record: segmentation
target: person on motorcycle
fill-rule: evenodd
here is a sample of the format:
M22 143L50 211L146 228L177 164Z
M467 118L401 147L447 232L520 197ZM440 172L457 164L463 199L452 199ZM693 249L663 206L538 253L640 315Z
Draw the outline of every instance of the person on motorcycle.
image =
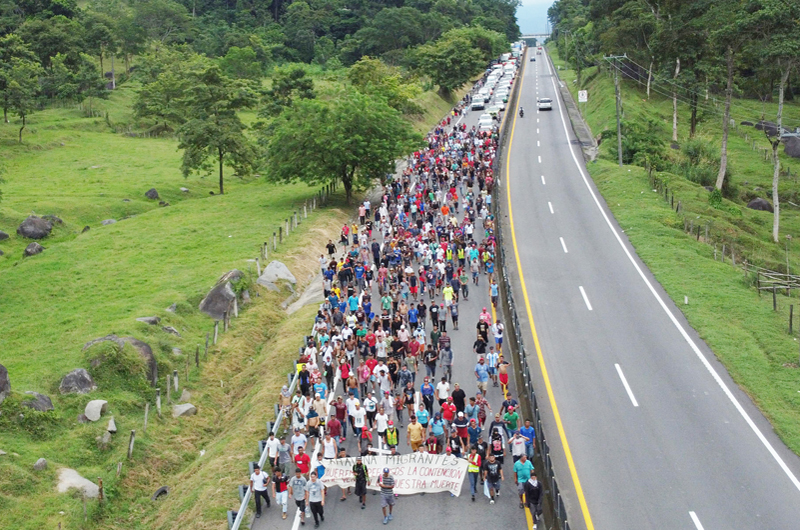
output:
M521 107L520 106L519 112L519 116L522 117L524 116L524 109Z

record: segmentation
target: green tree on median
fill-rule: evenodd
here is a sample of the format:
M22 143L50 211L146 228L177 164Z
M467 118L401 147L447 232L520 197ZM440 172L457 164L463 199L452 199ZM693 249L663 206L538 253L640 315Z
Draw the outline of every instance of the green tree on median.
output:
M187 93L183 103L188 120L178 129L179 144L178 148L184 150L182 165L183 175L187 176L195 171L209 171L217 162L219 174L219 193L224 194L223 168L226 163L234 168L238 175L245 175L251 172L256 160L256 149L245 133L246 127L236 113L240 110L254 106L257 101L255 90L247 82L230 79L222 74L218 66L214 65L198 73L192 74L192 86Z
M274 180L288 182L299 180L311 185L341 180L349 203L354 190L366 188L376 179L394 171L395 159L420 146L422 139L398 111L392 108L382 99L353 91L340 94L331 100L305 99L296 101L278 117L267 141L266 165L269 177Z

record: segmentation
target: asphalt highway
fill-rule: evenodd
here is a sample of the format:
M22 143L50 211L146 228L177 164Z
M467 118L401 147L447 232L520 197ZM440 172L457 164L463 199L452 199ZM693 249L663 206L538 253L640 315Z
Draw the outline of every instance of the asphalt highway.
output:
M451 497L449 493L402 495L398 498L394 511L394 519L387 526L434 528L490 528L501 524L503 528L522 530L530 527L527 511L520 509L514 481L510 451L508 449L503 470L506 478L501 485L501 493L494 505L490 505L480 485L475 503L471 501L469 483L465 480L459 497ZM454 362L451 386L458 382L469 398L477 391L474 369L477 359L472 350L479 315L484 307L491 309L487 276L481 275L478 286L470 285L469 300L459 302L459 330L453 330L452 322L448 319L447 332L451 338ZM368 492L366 509L362 510L352 494L344 502L340 502L341 491L337 486L328 489L325 507L325 521L319 528L347 529L383 528L379 495ZM289 517L285 520L280 519L280 512L273 500L272 508L265 509L262 518L255 519L251 528L258 530L300 528L299 517L293 502L289 500ZM493 412L499 412L503 398L500 387L495 388L490 385L486 395ZM402 454L410 452L405 436L408 419L404 412L403 428L398 428L400 435L398 450ZM355 438L349 433L344 444L350 456L358 454ZM476 125L481 112L475 111L461 117L469 128ZM415 385L418 390L426 370L421 365ZM510 377L510 393L517 398L514 377ZM313 527L313 519L308 519L304 528ZM377 288L373 288L373 300L378 301ZM437 368L436 383L442 375ZM341 394L341 384L337 384L337 394ZM429 336L431 326L429 322L426 330ZM313 444L309 442L309 449L313 451ZM480 220L475 227L481 229ZM440 295L436 302L442 303ZM430 306L427 296L424 301Z
M536 55L536 62L526 62L519 101L526 116L514 118L501 194L507 259L531 365L544 423L572 529L800 529L800 460L779 440L764 417L728 375L706 344L700 339L638 257L590 179L556 86L559 82L546 55ZM553 98L553 111L536 111L536 96Z

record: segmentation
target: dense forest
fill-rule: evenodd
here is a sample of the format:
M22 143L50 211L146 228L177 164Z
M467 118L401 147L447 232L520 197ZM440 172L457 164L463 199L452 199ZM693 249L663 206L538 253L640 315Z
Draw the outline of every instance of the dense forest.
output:
M423 89L438 85L443 94L463 86L520 35L515 14L518 0L398 0L389 3L366 0L275 0L271 2L200 0L92 0L79 6L75 0L1 0L0 5L0 96L5 124L13 120L19 125L18 140L21 144L29 115L58 100L88 105L130 80L138 87L133 106L137 119L149 121L151 134L175 134L183 151L183 173L208 172L218 166L220 194L224 192L223 175L225 165L242 175L270 165L270 148L283 129L304 127L296 114L290 124L283 115L296 101L317 99L317 92L304 64L337 72L356 89L327 95L318 104L348 120L344 114L361 112L360 124L374 117L384 120L391 145L377 156L385 163L337 175L311 163L313 156L301 157L310 167L297 173L314 182L343 178L348 197L353 187L379 175L388 163L412 144L409 124L396 121L423 110L412 101ZM261 120L247 128L238 113L246 109L257 110ZM270 176L280 180L299 178L277 168Z
M780 170L778 151L782 129L798 127L800 123L783 123L783 103L794 98L793 87L800 85L800 2L796 0L556 0L548 13L560 54L575 66L579 86L583 70L596 65L607 66L621 77L641 84L649 95L654 91L673 100L672 142L678 141L678 103L690 106L689 137L694 136L700 115L709 108L709 94L725 100L721 122L722 134L715 187L724 192L729 175L727 153L728 137L731 120L760 120L771 141L774 166L773 191L774 212L773 239L778 241L779 223L778 183ZM733 98L753 98L765 102L778 101L778 115L744 116L732 103ZM665 155L643 140L636 163L658 165Z

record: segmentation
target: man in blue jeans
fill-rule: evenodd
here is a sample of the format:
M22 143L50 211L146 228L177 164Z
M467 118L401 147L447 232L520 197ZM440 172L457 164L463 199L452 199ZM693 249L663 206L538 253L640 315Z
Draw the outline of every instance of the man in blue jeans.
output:
M519 431L521 435L527 438L526 445L526 454L528 459L533 459L535 452L535 443L536 435L535 430L532 426L530 420L525 420L524 425Z

